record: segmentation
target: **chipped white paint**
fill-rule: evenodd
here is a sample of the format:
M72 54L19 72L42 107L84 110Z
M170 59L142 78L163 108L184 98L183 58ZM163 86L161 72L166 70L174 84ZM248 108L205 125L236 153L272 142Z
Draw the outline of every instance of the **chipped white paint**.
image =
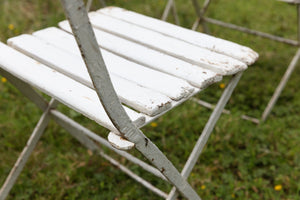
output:
M118 132L109 119L99 101L95 91L87 87L48 67L1 43L0 44L0 52L1 56L0 63L0 67L22 80L26 82L58 100L64 104L84 115L110 130ZM130 117L132 121L136 121L136 123L140 125L144 123L145 119L142 115L128 108L124 107L127 113Z
M77 51L76 43L72 39L73 45L69 44L66 39L61 40L51 40L47 42L41 40L29 35L22 35L8 40L9 44L15 48L25 53L56 70L61 72L86 85L93 88L90 78L83 62L79 55L79 51L77 56L69 53L63 49L58 48L50 44L53 43L67 49L73 49L73 51ZM158 114L161 112L166 110L171 107L171 99L164 95L131 82L113 74L111 76L112 81L121 101L139 111L151 116ZM74 38L70 35L69 40Z
M192 163L187 165L189 169L181 176L178 171L154 143L137 128L145 124L146 117L121 105L114 89L123 86L131 91L138 88L157 91L154 96L159 92L179 101L172 101L164 96L165 107L153 117L146 116L148 121L157 117L173 107L178 105L201 90L185 82L195 84L187 74L182 75L176 71L180 64L187 63L180 59L203 66L209 73L200 76L203 83L196 82L199 88L207 86L209 81L215 82L220 76L206 69L211 69L223 75L229 75L246 69L246 65L229 57L196 46L175 38L119 20L99 14L106 23L113 27L112 31L105 26L105 30L119 36L119 31L125 31L123 37L153 48L151 49L138 45L135 50L142 49L140 57L147 57L147 52L156 52L157 56L150 59L159 59L165 53L173 56L166 56L167 60L175 56L175 68L163 69L163 65L157 67L155 62L150 64L145 63L132 55L131 60L135 60L139 64L126 60L107 51L103 51L103 58L100 52L86 13L82 0L62 0L65 12L70 21L89 73L96 89L94 90L86 71L73 39L67 33L60 40L55 37L46 38L41 33L35 33L34 36L24 35L8 40L14 47L36 59L34 60L0 43L0 55L4 57L0 62L1 68L49 95L57 99L66 105L96 121L113 132L109 134L108 139L113 145L120 149L129 149L135 146L160 172L164 176L188 199L200 199L196 192L185 180L187 175L197 159L194 151L201 152L204 145L232 92L241 75L241 71L233 80L234 80L224 92L202 135L205 139L200 141L201 145L197 145L192 154ZM106 155L102 154L107 159L140 182L161 196L166 197L164 193L133 175L129 171ZM202 73L206 71L190 64L188 69L192 72ZM136 91L132 91L127 99L137 95ZM111 79L113 83L118 82L121 86L112 86ZM87 145L89 141L83 138L82 142ZM133 33L126 31L134 26ZM147 42L143 43L140 33ZM121 25L121 29L115 29L117 25ZM82 129L76 126L78 131L82 133ZM99 97L104 106L102 107L99 101ZM121 55L116 49L114 52ZM121 139L117 134L123 135ZM159 106L157 101L154 105ZM158 70L154 71L148 67ZM135 85L131 88L133 81Z
M118 149L123 150L128 150L134 147L134 143L133 143L122 137L112 132L111 131L108 135L108 140L112 146Z
M124 39L94 28L95 35L98 42L101 47L116 54L143 65L156 70L172 75L185 80L195 87L204 88L213 83L221 80L221 76L210 70L202 68L174 57L139 44ZM65 32L60 30L56 28L50 28L38 32L37 35L39 37L47 38L47 40L54 40L53 35L61 37L62 40L67 40L67 36ZM72 32L66 20L59 24L65 31Z
M122 58L104 50L102 50L105 61L108 66L108 70L124 78L132 81L143 86L154 90L162 93L174 100L179 100L184 97L188 96L195 89L185 81L172 76L149 68L129 61L126 59ZM60 23L60 27L68 27L67 23ZM148 55L141 55L137 54L142 57L146 56ZM65 29L68 30L68 28Z
M205 34L197 32L184 28L146 16L130 11L116 7L108 7L96 11L102 13L127 22L164 34L178 39L197 46L232 57L244 62L247 64L253 64L258 57L258 54L251 49L247 47L239 45L235 43L221 39Z
M148 88L166 95L172 99L177 100L187 96L195 89L185 81L157 71L147 68L132 62L106 51L103 51L103 56L108 67L109 72L113 74L135 83L143 87ZM88 84L90 83L89 78L87 73L81 75L86 71L84 63L79 55L75 55L55 47L48 43L35 38L29 35L23 35L9 39L9 44L13 45L16 48L22 45L22 51L26 49L26 53L30 53L29 50L33 52L31 56L42 58L42 60L52 67L56 67L57 70L61 69L68 70L72 73L76 73L75 70L78 72L76 78ZM73 49L71 45L69 49ZM126 95L125 91L123 95Z
M150 47L157 50L161 51L184 60L201 66L212 70L216 70L218 73L227 74L233 74L246 69L247 65L242 62L227 56L217 53L211 51L185 42L148 29L143 28L108 16L100 13L93 12L89 15L92 25L95 27L122 37Z

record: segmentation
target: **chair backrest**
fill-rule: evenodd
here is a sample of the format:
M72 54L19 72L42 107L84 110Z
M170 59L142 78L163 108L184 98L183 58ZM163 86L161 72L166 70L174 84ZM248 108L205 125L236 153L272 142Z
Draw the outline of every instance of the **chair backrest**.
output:
M61 0L63 6L65 11L66 16L68 19L87 68L98 96L107 114L116 128L117 128L121 135L133 142L138 140L138 135L142 135L140 131L131 121L121 104L110 79L108 71L105 64L90 23L86 9L82 0Z

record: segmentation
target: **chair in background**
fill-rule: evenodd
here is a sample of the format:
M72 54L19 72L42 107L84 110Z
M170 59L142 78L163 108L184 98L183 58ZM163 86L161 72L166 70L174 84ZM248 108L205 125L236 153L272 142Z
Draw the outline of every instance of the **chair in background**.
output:
M9 39L7 45L0 43L0 74L4 76L43 111L42 115L20 156L8 176L0 191L0 200L4 200L24 167L26 162L51 119L55 121L85 146L105 158L144 186L163 198L175 199L179 191L187 199L201 199L186 180L191 172L224 108L239 80L244 70L258 58L258 54L246 47L227 41L179 27L162 21L116 7L107 7L88 14L82 0L61 0L68 20L59 23L60 28L52 27L37 31L31 35L25 34ZM223 76L232 76L231 80L224 91L201 134L183 169L181 174L158 148L140 129L144 126L214 83L221 80ZM169 194L165 193L134 173L105 153L96 145L95 141L110 149L158 177L175 186ZM61 103L91 119L109 130L107 140L99 136L55 109ZM152 166L124 151L134 147L148 159ZM49 103L42 98L33 87L53 98Z
M279 1L291 4L296 6L297 14L297 19L298 35L297 40L294 40L263 32L236 25L211 18L205 16L206 11L207 11L210 4L214 0L205 0L202 7L199 4L197 0L193 0L193 4L197 15L197 19L193 25L192 30L196 30L201 24L205 33L209 33L209 30L207 26L207 23L215 24L216 25L240 31L246 33L258 36L272 40L290 45L300 47L300 0L277 0ZM244 115L243 114L242 118L249 120L255 123L259 123L261 119L261 121L265 121L271 112L282 92L285 86L293 72L299 60L300 56L300 51L299 47L296 53L289 64L286 70L267 105L262 114L261 118L258 119ZM199 101L200 104L206 107L214 107L209 104L203 101ZM170 9L166 6L164 13L165 16L168 16L170 13ZM168 6L174 9L176 8L172 6L172 2L175 0L168 0ZM173 12L171 13L175 16L177 12ZM166 19L166 17L162 19ZM178 16L175 17L178 18Z

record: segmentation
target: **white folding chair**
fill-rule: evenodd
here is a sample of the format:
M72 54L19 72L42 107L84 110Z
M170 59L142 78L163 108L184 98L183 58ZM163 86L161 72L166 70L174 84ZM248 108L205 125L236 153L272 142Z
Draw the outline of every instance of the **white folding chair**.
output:
M51 118L68 131L86 147L107 159L137 181L163 198L175 199L178 191L188 199L201 199L186 180L191 172L221 113L248 64L252 64L258 57L257 53L246 47L227 41L186 29L158 20L116 7L109 7L87 14L86 9L82 0L61 0L68 20L59 23L60 28L51 27L35 32L31 35L25 34L9 39L7 45L0 43L0 74L4 76L43 111L42 115L26 145L3 185L0 191L0 200L5 199L20 173ZM225 90L207 123L183 169L181 174L149 138L139 129L212 84L221 80L222 76L231 75L232 79ZM168 194L155 187L106 154L94 143L95 141L107 147L156 176L175 186L172 192ZM55 109L58 103L64 104L91 119L109 130L108 141L82 126ZM152 166L124 151L134 147L148 159ZM32 87L52 97L48 104Z
M211 18L205 16L206 10L207 12L208 7L213 0L205 0L203 6L199 7L198 0L193 0L193 4L197 15L197 19L193 25L192 30L196 30L199 26L201 24L205 33L209 33L209 30L207 26L207 22L213 24L250 34L258 36L272 40L290 45L300 47L300 0L277 0L297 6L297 13L298 19L297 17L298 23L297 21L298 35L297 40L294 40L271 34L255 30L229 23L219 20ZM296 53L289 64L286 70L267 105L262 114L261 119L258 119L244 115L243 116L244 119L250 120L258 124L260 120L265 121L270 114L277 101L281 94L285 86L293 72L300 58L300 51L299 47ZM164 14L166 17L164 18L165 20L170 13L170 9L166 6ZM172 7L173 0L169 0L168 3L169 7ZM208 107L212 105L210 105L203 102L199 102L204 106ZM176 13L173 11L172 13L175 17Z

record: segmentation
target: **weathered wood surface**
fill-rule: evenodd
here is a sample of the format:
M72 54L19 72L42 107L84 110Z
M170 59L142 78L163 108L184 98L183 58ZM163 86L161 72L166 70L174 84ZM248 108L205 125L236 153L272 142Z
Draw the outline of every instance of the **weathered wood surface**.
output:
M95 91L64 75L55 70L48 67L35 60L30 58L19 52L9 47L2 43L0 43L0 52L1 56L0 63L0 67L22 80L28 83L36 88L58 100L64 104L93 120L112 131L117 131L106 114L102 106L99 101ZM145 118L140 114L130 109L125 107L126 111L132 120L136 122L138 126L144 124Z
M254 62L257 58L257 54L248 48L223 40L175 26L171 24L118 8L109 7L90 14L91 22L94 27L95 35L115 89L122 103L144 114L139 114L129 108L125 108L130 115L133 121L138 121L137 125L141 127L183 102L211 84L221 80L223 75L230 75L245 70L248 64ZM77 111L85 115L116 133L116 131L99 103L90 78L81 57L79 49L72 34L67 20L58 24L63 30L53 27L48 28L35 32L31 35L21 35L8 40L8 44L20 52L11 49L1 44L1 50L9 53L19 59L13 59L9 62L2 63L4 67L16 65L21 62L24 67L22 72L19 68L9 69L11 73L64 103ZM109 140L128 149L130 144L123 145L122 141L110 134ZM31 67L29 63L34 63ZM100 117L99 113L98 105L100 109Z
M258 54L251 49L247 47L239 45L235 43L218 38L205 34L197 32L187 29L159 20L146 16L130 11L121 8L113 7L106 7L108 8L101 9L96 12L101 13L114 18L123 21L160 33L186 42L212 51L232 57L244 62L248 65L254 63L257 58L258 58Z
M100 13L92 12L89 16L92 24L94 27L113 34L135 42L147 46L151 48L165 53L183 60L191 63L208 69L213 70L224 75L228 75L233 74L246 69L247 65L237 60L227 56L217 53L211 51L203 48L198 47L189 43L182 41L148 29L107 16Z
M100 46L105 49L116 54L133 61L158 71L160 71L171 75L185 80L195 87L204 88L213 83L221 80L221 76L212 71L190 63L186 62L182 60L166 54L162 52L156 51L150 48L119 37L113 35L105 32L98 29L94 29L96 37ZM59 24L61 28L69 32L71 32L70 28L67 21L64 21Z

